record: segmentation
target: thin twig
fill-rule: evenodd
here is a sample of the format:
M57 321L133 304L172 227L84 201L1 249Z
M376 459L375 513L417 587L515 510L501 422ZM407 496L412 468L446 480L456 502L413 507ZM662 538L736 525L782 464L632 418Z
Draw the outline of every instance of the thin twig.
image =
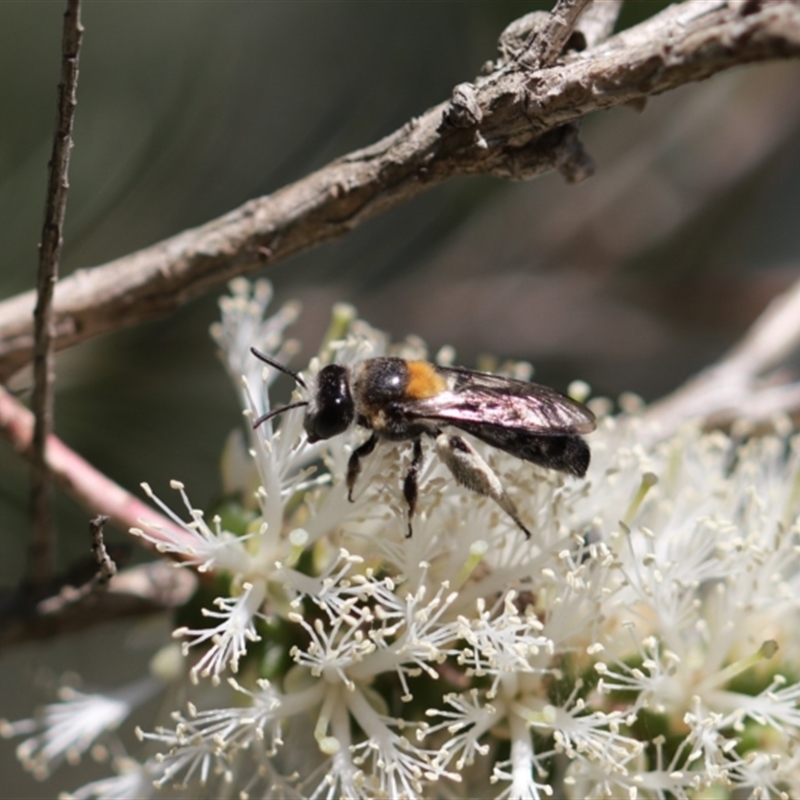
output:
M66 606L75 604L91 594L101 590L107 589L111 579L117 572L116 565L107 552L104 541L103 528L109 517L104 515L99 515L90 521L90 532L92 553L98 565L98 569L92 577L80 586L76 587L69 585L63 586L58 594L40 602L37 609L40 614L53 614L60 613Z
M62 40L62 75L59 87L58 114L49 169L48 186L37 281L37 302L34 314L34 380L33 405L36 421L33 439L31 482L32 541L30 551L30 580L44 584L53 574L55 563L55 536L52 511L52 480L46 463L45 446L53 427L54 352L53 343L53 296L60 266L68 185L68 173L76 99L79 54L83 30L80 20L80 0L68 0L64 20Z
M542 29L531 34L527 50L522 56L526 65L530 68L537 69L550 66L556 62L563 50L577 23L579 16L593 0L558 0Z
M166 517L150 507L102 474L52 434L48 437L46 451L47 465L57 483L91 513L109 515L113 524L126 531L130 528L140 526L142 519L147 519L149 533L164 531L165 541L173 541L183 539L190 544L193 538ZM32 413L9 393L0 387L0 435L8 440L17 453L28 459L32 457L32 444L34 421Z
M117 569L116 565L107 552L104 541L103 531L105 523L110 519L107 515L99 515L90 521L90 535L92 544L91 548L98 565L98 571L94 579L96 587L106 587L111 578L116 574Z
M451 102L442 103L374 145L337 160L313 174L266 197L253 200L217 220L100 267L81 271L58 283L55 298L57 348L70 346L98 335L167 314L191 298L222 285L233 276L252 272L344 235L363 222L459 174L486 174L523 180L563 166L574 146L574 129L565 127L594 111L645 99L744 63L800 56L800 3L784 0L747 6L720 0L687 0L583 52L567 54L559 65L533 72L506 66L474 83L476 127L441 126ZM0 379L8 377L29 361L33 342L30 321L35 296L30 293L0 303Z

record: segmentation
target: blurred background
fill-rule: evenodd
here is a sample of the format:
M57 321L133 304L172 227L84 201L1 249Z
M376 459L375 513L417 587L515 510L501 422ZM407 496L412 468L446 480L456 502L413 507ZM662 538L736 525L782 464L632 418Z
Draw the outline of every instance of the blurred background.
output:
M650 101L643 112L621 107L587 119L582 139L598 165L594 178L570 187L556 173L522 185L485 178L456 179L357 229L348 238L264 271L276 286L277 302L299 298L306 309L292 333L306 345L296 364L315 351L334 301L352 301L367 320L399 339L410 333L424 337L433 353L445 343L456 347L458 364L473 366L482 354L530 360L539 380L563 389L578 376L611 398L628 389L655 400L724 353L771 300L800 276L800 72L796 62L741 68ZM496 38L510 21L537 7L536 3L475 0L468 2L87 2L83 9L84 34L62 274L103 263L222 214L251 198L271 192L355 148L369 144L450 95L453 85L472 78L495 53ZM217 315L216 293L195 301L169 319L117 333L58 355L55 429L68 444L131 492L145 479L161 494L172 477L184 481L196 506L208 506L219 489L219 453L230 430L240 423L238 404L206 331ZM55 109L64 3L0 2L0 295L10 296L34 286ZM11 588L24 572L28 530L26 467L0 442L0 585ZM12 687L28 684L33 664L51 663L98 673L81 637L55 648L29 647L0 659L0 672L10 680L0 692L0 716L27 716L33 701ZM66 566L87 551L87 515L69 500L59 498L60 561ZM0 752L0 797L55 796L55 790L81 785L78 774L43 784L7 782L21 776L7 745ZM628 4L619 25L628 26L663 3Z

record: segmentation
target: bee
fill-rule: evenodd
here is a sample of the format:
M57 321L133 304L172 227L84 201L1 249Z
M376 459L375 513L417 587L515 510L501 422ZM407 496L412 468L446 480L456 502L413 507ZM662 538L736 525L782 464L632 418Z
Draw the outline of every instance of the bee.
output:
M305 399L271 410L254 421L254 429L273 417L293 408L305 407L304 427L309 443L336 437L355 425L370 431L369 438L352 452L347 467L346 482L351 503L362 460L371 454L380 440L412 442L412 459L402 487L408 511L408 536L412 536L412 522L417 503L419 478L424 462L422 439L432 439L435 451L459 485L494 500L529 538L530 534L498 476L459 431L523 460L582 479L590 463L590 449L581 436L595 430L595 415L583 405L549 387L487 373L388 356L369 358L350 366L331 364L321 368L312 387L297 373L251 347L251 351L258 359L292 377L307 395Z

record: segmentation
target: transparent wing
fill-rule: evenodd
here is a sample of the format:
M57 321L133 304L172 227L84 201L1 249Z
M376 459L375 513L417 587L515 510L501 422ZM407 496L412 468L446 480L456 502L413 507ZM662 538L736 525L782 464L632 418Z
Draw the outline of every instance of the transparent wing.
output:
M446 424L473 429L473 426L493 426L524 431L541 436L558 436L589 433L596 428L595 417L588 408L549 387L490 374L455 368L436 367L437 372L446 379L451 388L428 399L411 401L400 404L407 417L439 420Z

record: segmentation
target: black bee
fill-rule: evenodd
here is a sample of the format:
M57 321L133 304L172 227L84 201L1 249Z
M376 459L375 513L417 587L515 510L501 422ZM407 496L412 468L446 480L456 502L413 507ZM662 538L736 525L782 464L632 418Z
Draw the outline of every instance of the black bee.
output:
M361 466L361 459L370 454L380 439L413 442L412 460L403 487L409 515L408 537L418 495L418 479L423 463L422 436L432 437L436 451L460 485L493 499L506 512L529 538L530 534L496 474L463 436L444 430L455 428L520 459L583 478L590 462L590 449L581 436L595 430L595 416L583 405L546 386L470 370L438 366L425 361L388 357L369 358L349 367L333 364L322 367L311 390L299 375L251 347L255 357L292 377L308 394L308 398L268 412L254 422L254 429L274 416L292 408L306 406L304 426L309 442L330 439L356 424L371 431L370 437L351 453L346 478L350 500Z

